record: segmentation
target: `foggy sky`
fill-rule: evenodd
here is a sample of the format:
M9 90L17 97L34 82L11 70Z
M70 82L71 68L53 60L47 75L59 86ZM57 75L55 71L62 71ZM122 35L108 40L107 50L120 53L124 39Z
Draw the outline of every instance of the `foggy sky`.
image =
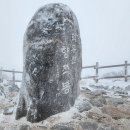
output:
M97 61L99 61L101 65L114 64L122 63L126 60L130 61L130 22L130 0L45 0L1 0L0 9L0 66L7 69L11 69L15 68L17 70L22 70L23 62L23 36L27 26L32 17L39 7L43 6L48 3L58 2L66 4L71 8L76 15L79 23L80 31L81 34L82 48L83 66L88 65L93 65Z

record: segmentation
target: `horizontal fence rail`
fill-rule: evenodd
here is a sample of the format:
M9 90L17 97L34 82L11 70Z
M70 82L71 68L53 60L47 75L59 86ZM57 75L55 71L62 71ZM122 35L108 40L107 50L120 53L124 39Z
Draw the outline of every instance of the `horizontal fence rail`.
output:
M128 64L128 61L125 61L124 64L113 65L103 66L99 66L99 62L96 62L96 65L89 66L85 66L81 68L83 69L87 69L91 68L95 69L95 76L92 76L82 77L82 79L93 79L97 82L96 83L101 79L107 79L120 78L124 78L126 83L127 81L130 76L129 74L128 76L128 66L130 66L130 64ZM115 67L124 67L124 75L116 76L109 76L99 77L99 70L101 69L110 68L114 68Z
M0 70L0 71L7 72L11 72L14 73L12 72L17 73L24 73L20 71L10 70Z
M124 78L125 81L127 82L127 81L130 76L129 74L128 76L128 66L130 66L126 60L124 63L124 64L113 65L103 66L99 66L99 62L95 62L97 63L95 65L87 66L82 67L83 71L85 69L90 69L91 68L95 69L95 75L93 76L82 77L81 79L92 79L96 81L96 84L99 80L104 79L109 79L120 78ZM114 68L115 67L124 67L124 75L114 76L108 76L100 77L99 74L99 70L101 69L110 68ZM15 82L22 82L22 80L17 80L15 74L19 73L20 74L24 73L21 71L17 71L13 69L14 70L10 70L0 69L1 72L7 72L12 73L12 80L8 80L11 81L14 86L15 84Z

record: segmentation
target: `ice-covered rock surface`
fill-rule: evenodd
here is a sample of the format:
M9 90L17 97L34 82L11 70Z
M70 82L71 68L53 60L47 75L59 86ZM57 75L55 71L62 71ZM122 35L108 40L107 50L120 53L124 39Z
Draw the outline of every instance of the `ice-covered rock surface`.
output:
M16 120L24 116L27 116L27 120L31 122L37 122L47 118L52 115L69 110L74 104L79 92L79 82L81 74L82 64L81 47L80 34L77 20L75 15L67 5L61 4L48 4L39 9L35 14L31 20L27 28L24 38L24 61L23 80L20 95L19 101L16 114Z

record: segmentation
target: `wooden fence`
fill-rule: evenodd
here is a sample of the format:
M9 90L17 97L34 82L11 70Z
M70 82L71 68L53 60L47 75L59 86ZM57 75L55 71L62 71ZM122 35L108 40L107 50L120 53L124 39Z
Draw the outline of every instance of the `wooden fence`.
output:
M128 64L128 61L125 61L124 64L113 65L103 66L99 66L99 62L96 62L96 65L82 67L82 69L87 69L91 68L95 69L95 75L94 76L82 77L82 79L91 79L91 78L95 80L96 84L100 79L107 79L120 78L124 78L125 82L127 82L128 78L129 76L130 78L130 75L128 75L128 66L130 66L130 64ZM99 74L99 70L101 69L110 68L114 68L115 67L124 67L124 75L112 76L108 76L100 77Z
M0 69L1 73L2 72L12 73L12 80L9 81L11 81L13 86L15 85L15 82L22 82L22 80L17 80L15 74L19 73L22 74L24 72L13 70L15 69L11 70L8 70Z
M124 64L113 65L105 66L99 66L99 62L96 62L96 64L91 66L85 66L81 68L84 69L82 70L91 68L95 69L95 75L93 76L82 77L81 79L94 79L96 83L101 79L107 79L120 78L124 78L125 82L127 82L128 78L129 76L130 78L130 75L128 75L128 66L130 66L126 60L124 63ZM99 70L101 69L110 68L114 68L115 67L124 67L124 75L112 76L108 76L100 77L99 74ZM14 86L15 84L15 82L22 82L22 80L17 80L15 74L19 73L23 74L22 73L21 71L17 71L13 69L14 70L7 70L1 69L0 71L3 72L7 72L12 73L12 80L10 80Z

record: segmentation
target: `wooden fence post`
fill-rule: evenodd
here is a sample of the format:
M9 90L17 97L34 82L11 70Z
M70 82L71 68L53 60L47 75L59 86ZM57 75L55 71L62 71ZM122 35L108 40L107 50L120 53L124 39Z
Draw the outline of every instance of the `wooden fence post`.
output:
M96 73L96 80L95 80L97 84L98 82L98 77L99 69L98 71L99 67L98 69L99 65L99 62L96 62L96 67L95 65Z
M14 88L15 84L15 70L13 68L12 75L12 85Z
M124 71L125 71L124 73L125 75L124 74L125 82L127 82L127 76L128 72L127 71L127 66L128 62L126 61L125 61L125 66Z
M2 76L2 68L0 68L0 81L1 83L3 79Z

